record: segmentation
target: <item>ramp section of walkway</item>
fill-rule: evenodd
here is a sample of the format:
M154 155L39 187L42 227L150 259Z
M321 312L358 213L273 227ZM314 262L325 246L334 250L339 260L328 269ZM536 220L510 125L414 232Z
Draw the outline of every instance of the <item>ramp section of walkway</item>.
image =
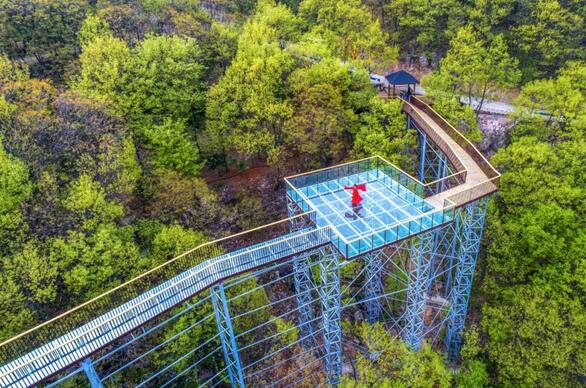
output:
M222 280L296 255L322 246L330 242L330 228L307 228L207 260L151 289L139 296L63 335L0 367L0 387L26 387L35 385L54 374L84 359L101 348L140 327L151 320Z

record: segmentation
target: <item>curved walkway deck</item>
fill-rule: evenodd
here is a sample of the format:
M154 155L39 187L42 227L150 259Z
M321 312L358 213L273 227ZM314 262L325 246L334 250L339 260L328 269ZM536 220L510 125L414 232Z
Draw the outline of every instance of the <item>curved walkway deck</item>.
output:
M447 206L451 203L457 207L461 207L498 191L500 174L488 161L475 146L420 98L413 96L410 102L404 102L403 109L418 128L425 133L428 137L445 155L457 171L464 172L464 182L447 190L425 198L436 207Z

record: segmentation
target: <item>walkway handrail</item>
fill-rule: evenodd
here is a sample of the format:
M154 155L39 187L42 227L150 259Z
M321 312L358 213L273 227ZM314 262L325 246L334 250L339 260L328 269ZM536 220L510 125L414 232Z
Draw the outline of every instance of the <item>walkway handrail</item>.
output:
M446 199L453 203L458 207L461 207L472 202L476 201L481 198L485 197L498 191L499 185L500 176L499 176L480 182L461 191L450 195Z

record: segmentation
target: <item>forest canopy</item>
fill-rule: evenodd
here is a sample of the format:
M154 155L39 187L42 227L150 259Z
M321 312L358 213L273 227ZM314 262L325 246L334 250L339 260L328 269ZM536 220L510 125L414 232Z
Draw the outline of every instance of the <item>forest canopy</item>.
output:
M285 217L282 180L283 176L377 154L413 173L417 162L417 133L407 128L399 100L381 100L368 78L370 72L385 73L400 67L417 70L433 107L476 144L484 138L479 122L482 104L508 95L512 101L511 129L491 161L502 174L500 193L491 199L484 242L478 266L463 354L457 369L448 368L440 351L429 344L414 353L399 339L387 338L382 350L368 340L382 330L377 324L355 327L356 338L365 348L382 355L376 360L358 358L355 377L345 376L343 386L583 386L586 376L586 6L581 1L535 0L462 1L458 0L249 0L245 1L163 0L0 0L0 313L0 342L24 331L202 243ZM265 292L254 292L236 308L269 300ZM245 332L252 321L237 329ZM240 287L257 287L255 281Z

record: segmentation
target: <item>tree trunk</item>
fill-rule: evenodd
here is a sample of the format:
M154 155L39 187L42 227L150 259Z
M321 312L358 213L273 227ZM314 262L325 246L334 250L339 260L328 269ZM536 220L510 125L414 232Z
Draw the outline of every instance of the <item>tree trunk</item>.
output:
M488 83L486 83L483 88L483 92L481 98L478 105L476 109L475 108L476 118L478 119L481 109L485 99L488 88Z

